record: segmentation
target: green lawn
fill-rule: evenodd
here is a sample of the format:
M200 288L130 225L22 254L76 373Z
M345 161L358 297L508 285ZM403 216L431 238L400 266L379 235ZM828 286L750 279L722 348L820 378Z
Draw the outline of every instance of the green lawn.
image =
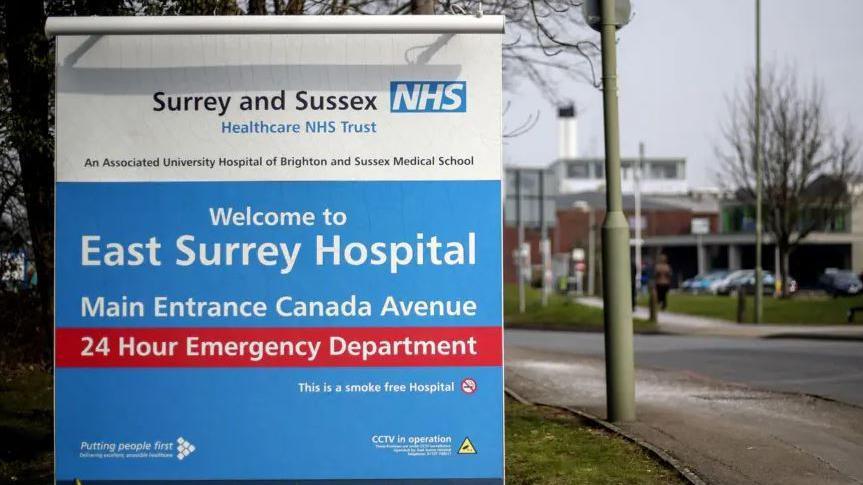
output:
M504 291L504 317L506 325L512 327L528 327L596 331L601 330L603 326L603 313L601 309L579 304L569 297L555 293L550 294L548 306L543 307L541 303L541 291L531 287L526 288L526 313L520 314L518 310L518 290L517 285L506 285ZM634 326L636 331L651 331L655 329L655 325L647 321L635 319Z
M672 484L683 483L673 471L656 462L639 447L617 436L586 426L570 414L554 409L524 405L512 400L506 400L506 475L508 484Z
M765 296L763 300L763 314L765 323L784 324L845 324L847 310L853 306L863 306L863 296L842 298L832 298L825 296L799 296L783 299ZM668 311L723 319L732 321L736 320L737 298L728 296L696 295L672 293L668 299ZM746 322L752 322L753 297L749 296L746 300ZM646 296L639 299L639 305L647 305ZM857 315L857 322L863 322L863 311Z

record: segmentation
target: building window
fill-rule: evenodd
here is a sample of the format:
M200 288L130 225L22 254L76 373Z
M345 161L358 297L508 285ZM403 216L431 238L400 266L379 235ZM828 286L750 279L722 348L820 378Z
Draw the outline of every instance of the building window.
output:
M834 212L830 212L822 209L803 209L797 224L797 231L806 231L842 233L850 233L850 213L846 210L841 209ZM755 232L755 206L730 206L722 209L722 224L723 232L731 233L750 232ZM769 216L765 214L765 225Z
M589 170L589 164L582 162L571 162L567 164L567 177L577 179L586 179L590 177Z
M754 232L755 228L755 211L753 206L731 206L722 209L723 228L723 232L730 233Z
M848 222L849 220L847 211L840 209L832 212L822 209L809 209L802 212L798 228L798 230L806 230L811 229L817 232L838 232L842 233L849 232L849 227Z
M505 194L516 194L516 176L514 172L507 171L505 174Z
M677 179L678 177L677 163L673 162L652 162L650 168L650 177L656 179Z
M605 176L605 166L604 162L600 161L598 162L594 162L594 178L604 178Z
M850 232L847 222L848 218L846 212L839 212L835 217L832 222L832 226L831 228L833 232Z

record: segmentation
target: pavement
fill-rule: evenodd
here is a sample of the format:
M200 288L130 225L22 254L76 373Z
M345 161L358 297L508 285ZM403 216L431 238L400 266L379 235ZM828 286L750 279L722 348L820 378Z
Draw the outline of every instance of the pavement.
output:
M660 332L671 334L729 337L758 338L796 338L819 339L840 339L863 340L863 325L815 325L797 324L791 325L769 324L742 324L725 320L670 312L659 311L657 324ZM577 301L585 305L599 308L603 306L602 299L595 297L578 297ZM636 318L649 319L648 309L638 306L633 313Z
M863 484L863 407L803 394L755 388L744 384L726 382L690 369L678 368L655 368L643 366L644 356L651 353L674 355L675 348L695 353L689 356L678 355L680 367L686 359L693 363L711 359L711 338L690 338L660 335L643 335L636 338L638 421L619 425L627 432L663 449L691 468L708 483L725 484L753 483L758 484ZM581 409L601 417L605 417L605 386L603 361L601 357L601 335L557 332L506 330L506 385L517 393L531 401ZM759 363L742 358L746 353L758 354L757 350L743 346L738 355L724 358L726 370L740 372L745 381L750 366L756 376ZM827 348L822 355L816 351L796 366L803 367L830 354ZM859 346L846 352L859 354L863 343L806 341L802 344L851 344ZM741 344L771 344L775 341L728 339L727 348L734 348L730 342ZM845 366L860 365L851 355ZM582 339L584 344L574 344L574 339ZM791 355L786 362L801 358Z

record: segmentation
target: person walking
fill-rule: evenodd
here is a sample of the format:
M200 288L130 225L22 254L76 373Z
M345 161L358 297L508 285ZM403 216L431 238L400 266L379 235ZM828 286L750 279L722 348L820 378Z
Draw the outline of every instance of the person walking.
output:
M667 296L671 285L672 277L672 269L668 262L666 255L660 254L654 269L655 284L657 295L657 299L661 309L664 310L667 308Z

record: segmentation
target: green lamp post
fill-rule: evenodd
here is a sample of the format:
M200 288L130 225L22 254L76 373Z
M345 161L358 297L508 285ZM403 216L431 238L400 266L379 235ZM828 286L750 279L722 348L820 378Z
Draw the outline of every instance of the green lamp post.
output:
M622 206L617 84L616 53L616 31L629 21L631 8L629 0L588 0L583 3L583 11L586 23L601 34L602 68L606 169L606 216L602 226L602 249L607 401L607 416L610 421L630 421L635 419L635 398L633 336L629 242L629 227Z

